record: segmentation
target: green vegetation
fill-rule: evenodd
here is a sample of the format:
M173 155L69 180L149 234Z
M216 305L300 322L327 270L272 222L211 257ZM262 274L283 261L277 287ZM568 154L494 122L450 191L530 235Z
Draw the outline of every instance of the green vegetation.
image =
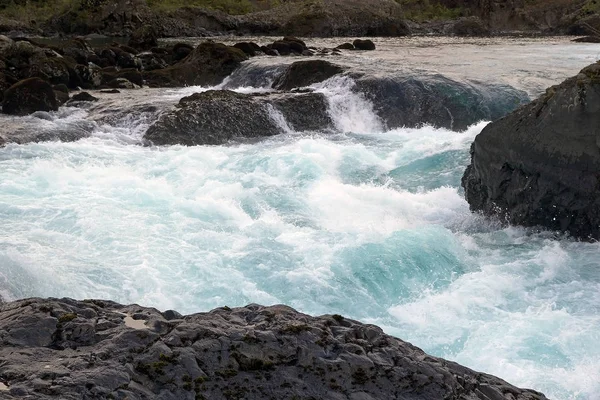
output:
M588 0L585 4L582 9L583 13L588 14L599 13L600 11L600 0Z
M462 7L453 8L449 8L435 0L396 0L403 8L406 18L419 22L431 20L445 20L458 18L465 15L465 11Z
M65 313L58 318L58 320L60 323L64 323L69 322L77 318L77 314L73 313Z
M74 10L80 7L81 0L39 0L35 1L17 0L0 0L0 12L4 17L15 20L29 23L34 22L38 23L46 20L53 16L62 14L69 11Z
M255 9L254 5L248 0L148 0L148 5L153 9L160 11L172 11L182 7L199 7L217 10L236 15L249 13Z

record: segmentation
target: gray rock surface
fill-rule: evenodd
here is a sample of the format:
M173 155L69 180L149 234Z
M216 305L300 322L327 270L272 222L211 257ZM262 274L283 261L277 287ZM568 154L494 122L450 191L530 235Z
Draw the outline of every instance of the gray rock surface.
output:
M600 239L600 116L600 62L585 68L576 76L548 89L544 95L502 119L489 124L476 138L471 148L472 162L465 172L462 182L467 200L472 210L498 216L509 223L527 226L539 226L552 230L566 232L576 237L586 239Z
M310 86L315 83L321 82L343 72L344 68L324 60L317 59L315 60L310 60L294 62L288 67L284 73L276 78L272 85L273 89L288 90L295 88Z
M0 304L0 398L7 399L190 399L228 400L233 399L301 399L364 400L387 399L538 400L546 399L541 393L517 388L494 376L476 372L452 362L430 356L408 343L387 335L378 327L364 324L336 315L312 317L282 305L267 307L255 305L231 309L225 306L206 313L183 316L174 311L160 311L135 305L124 306L108 301L34 298Z
M282 127L277 119L277 111L295 131L317 130L327 130L332 124L327 111L327 103L323 94L309 92L304 93L242 94L226 90L211 90L183 98L174 110L166 112L149 128L144 137L148 141L156 145L167 145L180 144L187 145L222 144L234 138L251 138L272 136L282 132Z

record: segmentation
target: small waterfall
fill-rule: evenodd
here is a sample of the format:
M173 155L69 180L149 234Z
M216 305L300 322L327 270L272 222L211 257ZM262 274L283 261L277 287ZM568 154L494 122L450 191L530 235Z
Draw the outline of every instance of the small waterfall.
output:
M313 85L314 88L325 95L329 104L329 112L336 128L342 132L351 132L372 133L383 132L384 128L382 122L373 109L373 104L366 99L359 93L357 93L352 90L355 85L354 80L347 76L335 76L332 78L318 84Z
M268 104L264 107L266 107L269 118L270 118L275 122L276 126L280 129L282 133L289 134L293 133L294 131L289 125L281 111L277 110L272 104Z

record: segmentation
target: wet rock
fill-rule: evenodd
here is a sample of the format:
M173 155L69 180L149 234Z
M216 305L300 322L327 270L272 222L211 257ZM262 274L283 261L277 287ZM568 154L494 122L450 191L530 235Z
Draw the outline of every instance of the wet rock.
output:
M70 97L69 96L68 92L66 92L58 90L54 90L55 96L57 101L57 105L60 107L61 106L68 102Z
M81 92L72 96L71 101L72 102L95 102L99 100L98 98L93 96L87 92Z
M102 85L109 88L122 89L135 89L140 87L127 79L122 77L119 77L109 81L106 84Z
M124 69L106 68L100 71L101 75L101 86L104 86L112 88L124 88L126 87L111 86L110 83L120 79L124 79L138 86L142 86L144 82L142 73L136 69L132 68Z
M289 90L294 88L305 87L328 79L335 75L342 73L345 70L341 67L324 60L310 60L294 62L290 65L282 75L274 80L272 87L281 90Z
M261 48L256 43L250 42L242 42L234 44L234 47L239 49L243 51L246 55L253 57L258 53L256 52L261 52Z
M106 89L104 90L100 90L100 93L115 94L117 94L121 92L117 89Z
M173 58L175 61L179 61L184 59L185 58L194 50L193 46L186 43L178 43L173 46L172 54L173 52Z
M573 42L586 43L600 43L600 36L587 36L578 38L572 40Z
M248 58L240 49L208 41L202 43L187 56L186 58L174 65L160 70L145 72L144 77L151 87L173 87L191 85L199 85L212 86L218 84L227 76L240 66L241 62Z
M183 98L175 110L163 114L156 123L149 128L144 137L147 140L156 145L175 144L191 145L222 144L234 138L250 138L270 136L282 133L282 129L274 114L278 111L292 129L298 131L327 129L332 126L327 110L327 103L325 97L318 93L242 94L226 90L212 90Z
M336 47L336 49L350 50L354 50L355 48L353 44L349 43L344 43Z
M5 91L2 111L7 114L21 115L25 115L33 113L37 111L54 111L58 110L58 104L55 92L49 83L39 78L28 78L13 85Z
M142 66L142 70L147 71L151 71L166 68L169 66L169 63L166 61L164 56L161 56L154 53L145 53L137 56L141 61Z
M266 46L261 46L261 51L267 55L270 56L278 56L281 54L275 50Z
M135 49L144 50L148 50L154 47L158 46L158 34L156 30L152 25L146 24L136 29L132 34L129 40L128 45Z
M254 304L232 309L225 307L202 313L182 317L175 312L169 318L155 309L133 305L125 306L110 301L58 299L28 299L0 304L0 359L0 379L11 390L5 395L40 399L65 398L196 399L200 398L220 400L235 398L257 400L266 398L283 399L301 398L362 400L399 398L433 400L448 398L480 400L546 400L545 396L534 391L515 387L500 379L427 354L410 344L386 334L377 326L364 324L338 315L308 316L283 305L267 307Z
M600 239L600 136L597 128L600 121L600 62L585 68L576 76L548 89L545 94L502 119L489 124L476 138L471 149L472 160L462 179L466 198L472 210L495 216L511 224L527 226L538 226L554 231L566 232L580 239Z
M454 23L454 25L452 29L452 33L457 36L488 36L490 33L488 28L486 27L481 19L477 17L469 17L467 18L463 18Z
M353 41L353 45L356 50L375 50L376 48L375 44L370 40L368 39L365 40L357 39Z

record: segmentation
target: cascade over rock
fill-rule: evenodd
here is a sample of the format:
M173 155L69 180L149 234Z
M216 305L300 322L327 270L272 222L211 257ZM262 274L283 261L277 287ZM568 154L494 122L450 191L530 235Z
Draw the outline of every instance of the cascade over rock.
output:
M221 144L233 138L248 138L272 136L281 133L281 127L272 115L272 111L279 111L291 128L299 131L308 130L323 130L331 126L331 121L327 113L327 104L324 96L318 93L250 94L242 94L226 90L210 90L183 98L174 110L165 113L147 131L144 138L155 145L178 144L188 145Z
M358 400L391 399L437 400L447 398L478 400L545 400L546 396L531 390L519 389L496 377L471 370L458 364L428 355L415 346L386 334L377 326L364 324L338 315L308 316L283 305L267 307L254 304L237 308L222 307L209 312L185 316L171 310L163 312L135 305L124 306L110 301L33 298L0 304L0 394L5 400L29 397L42 400L55 398L174 399L282 399L305 398Z
M590 239L600 239L600 122L600 63L595 63L585 68L576 76L548 89L544 95L509 115L488 125L476 138L471 149L472 160L466 171L462 180L466 198L472 210L499 217L509 223L527 226L539 226L552 230L566 232L578 238Z
M497 119L512 111L519 105L530 101L526 93L508 86L465 81L456 81L440 75L390 76L374 76L366 75L356 80L354 91L362 94L373 103L375 112L389 129L401 127L417 127L425 124L460 131L479 121Z

